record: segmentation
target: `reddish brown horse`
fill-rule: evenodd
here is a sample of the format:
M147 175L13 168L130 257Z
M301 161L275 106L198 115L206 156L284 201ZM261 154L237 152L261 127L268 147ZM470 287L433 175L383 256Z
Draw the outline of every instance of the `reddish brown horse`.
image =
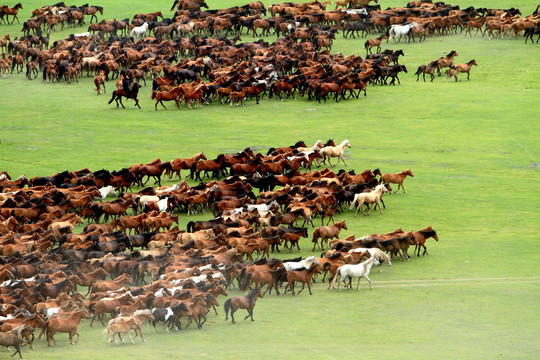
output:
M425 228L418 231L414 231L413 234L418 244L416 245L414 253L417 253L418 257L420 256L420 248L423 247L424 249L423 255L428 254L427 249L425 245L426 240L431 237L435 239L437 241L439 241L439 238L436 232L432 227L433 226L429 226Z
M388 37L387 35L383 33L383 34L376 38L370 39L367 40L364 45L366 50L366 56L372 53L371 49L374 47L377 47L377 51L380 52L381 50L382 39L387 39Z
M313 235L312 241L314 244L312 251L314 251L318 243L319 237L321 240L320 246L322 251L324 248L324 244L328 245L328 240L334 238L338 238L341 229L348 229L344 220L329 226L322 226L314 230Z
M17 3L13 8L9 8L7 5L3 5L0 7L0 11L1 17L0 15L0 20L4 21L4 15L6 24L12 24L17 18L17 22L20 23L18 18L17 15L19 9L23 9L21 3ZM13 20L9 23L8 18L9 16L13 16Z
M151 99L156 99L155 108L156 112L158 103L161 104L167 111L167 109L163 103L163 101L175 101L177 107L180 109L180 97L184 90L180 85L168 91L163 91L157 92L153 90L151 95Z
M381 180L382 183L393 183L398 184L398 187L395 192L397 192L401 186L402 189L405 194L404 186L403 188L403 183L404 179L408 176L415 177L410 169L406 169L406 170L400 172L396 174L389 173L382 175Z
M255 306L256 302L258 298L263 298L263 294L260 288L255 288L248 293L242 297L233 297L225 301L224 306L226 317L225 321L228 321L229 310L231 314L232 323L235 323L234 314L239 308L248 310L248 315L243 319L245 320L251 317L251 321L254 321L253 316L253 310Z
M38 341L44 333L45 335L46 333L48 346L50 345L51 338L56 346L56 341L53 336L58 332L65 332L69 333L70 344L73 345L73 339L74 335L77 335L77 343L79 339L79 334L77 330L79 324L83 317L84 318L88 319L92 316L84 309L80 309L80 310L65 314L60 317L54 317L50 319L45 322L41 331L38 337Z

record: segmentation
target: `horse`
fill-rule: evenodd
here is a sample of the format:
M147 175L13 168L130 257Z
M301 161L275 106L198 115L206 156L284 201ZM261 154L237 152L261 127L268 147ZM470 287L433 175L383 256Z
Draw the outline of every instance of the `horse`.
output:
M343 154L345 147L351 147L349 140L344 140L342 143L336 146L327 146L320 149L320 154L321 154L323 158L322 162L324 163L326 159L328 159L328 163L333 167L337 165L341 159L345 165L346 167L347 165L343 157ZM330 158L332 157L338 157L338 160L335 165L331 165Z
M283 265L287 271L289 271L302 268L307 269L311 268L313 264L315 264L319 267L319 262L315 256L311 256L307 258L299 261L287 261L283 262Z
M453 61L455 56L458 56L458 53L454 50L453 50L444 57L440 57L439 59L429 62L428 65L437 67L437 72L440 77L441 75L441 69L446 67L450 67L453 65Z
M420 255L420 247L423 247L424 249L423 255L428 254L427 249L425 245L426 240L431 237L435 239L436 241L440 241L436 232L432 227L433 226L429 226L425 228L417 231L413 231L413 235L414 235L416 240L418 243L415 247L414 253L417 253L418 258Z
M380 52L381 48L382 40L388 38L387 34L383 34L376 38L370 39L367 40L364 44L366 51L366 56L372 53L371 49L374 47L377 47L377 51Z
M77 335L77 343L79 339L79 334L77 331L78 326L82 318L88 319L92 317L85 309L82 309L66 314L62 317L54 317L50 319L45 322L41 331L38 337L38 341L42 335L46 333L48 346L50 346L51 338L56 346L56 341L53 336L58 332L68 332L69 334L70 344L73 345L73 342L72 342L74 335Z
M314 243L312 251L314 251L318 243L319 237L321 240L320 246L322 251L324 249L324 245L325 241L328 245L328 239L338 238L340 230L343 229L349 230L348 229L344 220L329 226L322 226L314 230L313 235L312 242Z
M125 337L122 341L120 334L127 334L133 344L135 344L132 337L130 333L132 329L136 331L140 329L140 325L136 323L134 319L129 319L122 323L113 323L108 325L104 332L104 333L108 334L109 338L108 343L112 343L113 339L117 346L119 344L115 337L117 333L120 338L122 343L124 343Z
M314 274L322 273L318 264L314 264L308 269L296 270L288 271L286 275L287 280L287 284L284 291L284 294L290 289L294 297L295 294L294 287L294 283L297 281L302 282L302 289L298 293L299 295L307 283L310 295L312 295L311 288L311 280Z
M155 108L156 112L158 103L161 104L167 111L167 109L163 103L163 101L175 101L177 107L180 109L180 98L181 94L184 90L180 85L168 91L163 91L157 92L153 90L150 99L156 99Z
M144 22L141 26L137 26L132 29L129 35L135 39L139 38L143 38L145 36L147 29L148 31L149 24L146 22Z
M471 69L473 65L476 65L477 67L477 63L474 58L468 62L464 64L455 64L454 63L453 68L459 72L457 73L467 73L467 79L470 80L469 78Z
M415 22L410 22L412 23L401 25L392 25L387 32L388 36L388 37L387 41L393 38L394 38L394 43L396 43L396 39L399 35L400 39L404 34L406 38L406 42L409 43L410 41L410 37L409 35L411 28L418 26L419 25Z
M337 269L336 274L332 280L329 286L330 287L334 288L335 281L337 280L338 275L342 277L338 283L337 291L340 291L340 284L346 282L347 278L358 278L357 285L357 290L359 290L359 284L362 277L366 278L370 285L370 289L373 289L372 283L368 276L373 265L379 265L379 261L374 258L376 257L371 257L371 258L359 264L346 264L341 266Z
M378 268L378 272L382 272L383 271L379 268L383 261L387 263L389 267L392 266L390 256L380 249L375 247L373 248L358 248L352 249L348 251L349 254L354 253L361 253L365 251L369 252L370 256L375 258L379 263Z
M375 187L375 189L370 192L360 193L356 194L350 206L349 210L352 210L355 204L358 203L356 211L354 216L357 216L359 210L365 202L368 205L369 210L367 214L363 208L363 212L366 216L370 214L371 208L371 204L376 203L379 208L381 214L383 214L382 207L380 203L382 194L385 192L388 192L388 190L384 184L380 184Z
M415 177L410 169L406 169L406 170L400 172L396 174L389 173L381 175L381 182L386 183L393 183L398 184L398 187L394 193L398 191L400 187L403 189L403 193L405 193L404 187L403 186L403 182L407 175L408 176Z
M235 323L234 314L239 308L248 310L248 315L243 319L246 320L251 316L251 321L254 321L253 316L253 309L255 305L258 298L263 298L263 294L260 288L255 288L242 297L233 297L226 300L224 304L224 308L226 316L225 322L228 320L229 310L231 314L232 323Z
M113 91L112 97L107 104L111 104L114 99L116 102L117 107L119 106L119 102L125 110L125 106L124 106L122 101L122 97L125 97L127 99L132 99L136 102L134 106L138 106L140 110L139 100L137 98L139 90L142 86L142 85L138 83L134 83L132 88L129 94L128 94L122 89L120 89Z
M12 357L18 353L20 358L22 359L21 349L22 345L23 337L23 331L28 328L30 328L28 325L24 324L19 326L8 332L0 332L0 346L4 346L8 347L13 346L16 351L12 355Z
M417 74L417 82L419 79L420 74L422 74L424 82L426 81L425 78L425 74L429 74L431 78L431 82L433 82L435 76L434 74L438 67L437 68L438 62L436 61L430 65L423 65L419 66L415 74L416 76Z
M21 3L17 3L13 8L9 8L6 4L0 7L0 12L2 15L1 19L3 20L3 16L7 17L6 18L6 24L13 24L13 23L17 18L17 22L20 24L17 14L19 9L23 9ZM8 16L13 16L13 19L11 23L8 22Z
M96 90L98 97L100 94L100 87L103 86L104 92L105 93L106 93L105 82L106 77L105 73L106 72L102 70L99 75L95 76L93 82L94 80L94 85L96 86Z

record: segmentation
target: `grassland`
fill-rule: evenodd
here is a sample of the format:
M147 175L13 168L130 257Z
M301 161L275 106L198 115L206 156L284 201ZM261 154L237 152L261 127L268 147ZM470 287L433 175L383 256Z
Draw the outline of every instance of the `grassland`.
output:
M24 349L25 359L179 358L262 359L354 358L453 359L533 359L538 352L540 274L537 265L540 258L538 214L540 201L540 172L534 164L540 163L540 125L537 118L540 87L539 46L512 39L469 38L459 34L429 38L423 43L388 43L382 48L403 49L406 55L400 61L409 68L398 86L369 86L367 98L323 104L300 99L282 101L264 98L259 106L250 100L244 109L215 104L191 111L185 108L154 111L148 88L142 88L141 111L128 105L126 111L106 104L111 95L96 96L91 79L83 77L79 84L49 84L14 74L0 80L1 99L0 168L15 176L25 173L28 177L84 168L113 170L159 158L167 160L203 151L210 157L251 147L262 152L273 146L287 146L301 139L311 143L318 139L350 140L352 147L345 154L349 169L381 168L382 172L396 172L411 167L416 177L405 180L406 193L386 196L386 213L355 217L348 211L335 220L345 219L350 229L343 233L360 235L389 231L399 226L413 230L432 224L442 240L428 240L429 256L383 268L383 274L372 272L373 292L364 285L360 291L329 291L318 281L312 296L304 292L299 296L268 296L256 303L255 322L224 323L222 311L219 316L211 315L201 331L192 328L173 334L149 334L145 344L117 346L106 345L99 325L93 330L83 323L80 343L71 348L65 335L57 335L58 345L49 349L41 340L33 351ZM452 50L458 51L457 63L475 58L480 66L473 68L470 81L444 82L439 77L432 83L416 82L415 68ZM129 2L100 1L105 10L103 19L131 17L135 13L161 10L169 15L170 1L147 2L136 0ZM475 7L520 8L524 16L533 12L535 4L525 1L477 1ZM363 39L344 39L339 35L331 51L364 55ZM26 20L33 9L45 4L38 1L26 1L19 17ZM0 25L0 34L17 34L21 26ZM242 1L212 1L211 8L229 7ZM300 255L312 256L310 240L303 242ZM50 37L58 38L86 29L67 29ZM404 6L405 2L381 0L382 6ZM183 215L179 223L183 227L188 220Z

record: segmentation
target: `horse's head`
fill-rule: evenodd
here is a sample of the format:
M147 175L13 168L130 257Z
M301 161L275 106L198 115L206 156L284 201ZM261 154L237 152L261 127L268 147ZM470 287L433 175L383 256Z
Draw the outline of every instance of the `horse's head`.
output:
M414 176L411 170L410 169L406 169L404 173L409 176L414 177Z

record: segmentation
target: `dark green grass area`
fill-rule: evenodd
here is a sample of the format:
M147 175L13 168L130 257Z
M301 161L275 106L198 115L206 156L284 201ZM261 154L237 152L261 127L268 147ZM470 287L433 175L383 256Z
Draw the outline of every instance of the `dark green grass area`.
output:
M170 334L151 330L144 345L138 338L135 345L107 345L100 324L91 329L83 320L80 343L71 347L65 334L56 335L58 346L48 348L43 340L36 343L36 350L23 349L24 359L130 359L134 358L251 359L389 358L418 359L533 359L538 352L540 274L537 267L539 257L540 152L538 111L540 90L539 45L525 44L523 39L493 39L455 35L429 37L422 43L384 43L382 48L403 49L405 56L399 60L409 71L400 75L401 86L368 86L367 97L323 104L303 98L283 100L263 98L258 106L250 99L243 108L216 103L192 111L185 107L154 110L150 84L140 90L141 111L126 100L126 110L107 104L115 84L107 82L107 94L96 96L91 78L85 76L78 84L46 83L14 74L0 80L0 170L7 170L14 178L52 175L60 171L85 168L114 170L160 158L164 161L204 151L208 158L250 147L265 154L269 147L290 145L301 139L310 145L319 139L349 140L353 147L344 152L348 167L341 164L335 169L381 169L383 173L411 169L415 176L404 181L406 192L384 196L386 207L383 216L374 210L368 218L347 210L335 220L346 220L350 230L342 230L342 236L388 232L398 227L413 231L432 224L441 241L427 240L429 255L404 262L395 259L392 267L383 266L383 273L371 272L374 288L371 292L363 279L359 292L330 290L318 280L310 297L307 289L298 296L266 296L257 303L254 322L241 320L245 313L240 309L236 325L225 323L222 308L218 317L212 313L201 331L193 328ZM459 82L443 82L440 76L432 83L415 80L416 67L457 50L456 64L477 59L469 80L461 73ZM105 10L101 19L132 17L134 13L162 10L167 17L172 1L133 2L100 1ZM339 33L331 51L364 56L364 38L346 39ZM531 14L537 4L524 1L477 1L475 7L520 8L524 16ZM281 257L320 255L320 251L311 252L311 238L302 240L300 253L275 255ZM43 2L27 0L18 18L25 19ZM0 34L19 35L20 25L1 25ZM245 3L238 1L211 1L210 8L223 8ZM69 29L51 35L55 40L86 28ZM405 6L405 2L380 0L382 7ZM180 214L181 228L193 218ZM2 348L0 358L7 358L9 353ZM252 41L251 35L242 35L243 41Z

